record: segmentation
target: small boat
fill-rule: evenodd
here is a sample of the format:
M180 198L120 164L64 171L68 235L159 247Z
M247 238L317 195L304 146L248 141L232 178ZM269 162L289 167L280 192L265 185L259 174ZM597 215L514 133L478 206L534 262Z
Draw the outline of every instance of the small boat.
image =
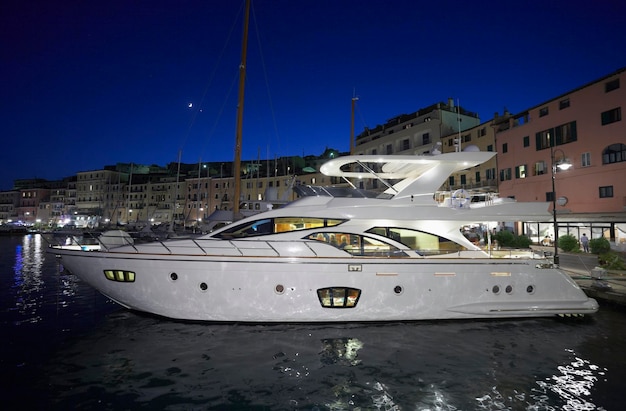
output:
M530 250L499 250L470 241L460 228L476 222L503 221L551 221L547 203L523 203L512 200L471 202L455 198L439 203L433 195L451 174L489 160L496 153L471 151L427 156L349 156L333 159L324 164L320 171L329 176L352 178L375 178L389 187L377 196L357 190L310 189L310 194L281 207L234 222L209 234L195 238L103 247L97 252L54 247L49 250L59 257L64 267L108 297L126 308L175 319L238 322L340 322L539 317L587 314L597 312L598 302L587 297L575 282L549 259Z
M29 232L28 228L22 225L15 224L11 223L6 223L8 224L0 224L0 236L21 235L28 234Z

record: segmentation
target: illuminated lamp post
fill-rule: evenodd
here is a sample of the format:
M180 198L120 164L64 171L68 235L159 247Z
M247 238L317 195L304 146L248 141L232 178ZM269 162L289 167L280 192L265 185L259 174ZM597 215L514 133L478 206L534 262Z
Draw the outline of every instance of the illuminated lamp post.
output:
M555 186L555 177L557 168L564 171L572 167L572 165L566 157L564 152L560 149L555 150L551 141L550 142L551 159L552 177L552 196L554 236L554 256L553 260L555 265L559 265L558 246L558 232L557 217L556 206L557 204ZM557 160L555 155L559 152L561 153L561 157ZM549 135L547 139L551 139Z

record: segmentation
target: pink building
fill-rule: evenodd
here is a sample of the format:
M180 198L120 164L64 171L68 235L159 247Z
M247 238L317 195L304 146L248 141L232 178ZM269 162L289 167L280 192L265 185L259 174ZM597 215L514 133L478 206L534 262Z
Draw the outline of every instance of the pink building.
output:
M626 124L622 119L622 110L626 103L626 67L602 78L511 117L508 123L501 125L496 131L496 144L498 167L499 192L502 197L512 197L520 201L546 201L552 211L553 198L556 202L558 235L569 233L579 238L584 234L593 238L604 236L615 244L616 248L626 249ZM552 219L544 223L525 224L519 228L536 239L554 235ZM554 166L567 161L573 166L564 172ZM558 171L554 174L555 198L552 187L553 166Z

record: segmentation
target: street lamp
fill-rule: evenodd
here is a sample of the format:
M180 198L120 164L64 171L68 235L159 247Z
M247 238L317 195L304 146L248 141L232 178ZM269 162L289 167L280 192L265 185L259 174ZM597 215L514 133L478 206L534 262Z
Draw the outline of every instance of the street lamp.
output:
M572 167L572 165L566 157L564 152L560 149L555 150L551 141L550 142L551 159L552 177L552 196L554 237L554 255L553 260L555 265L559 265L558 246L558 232L557 219L556 206L557 204L555 186L555 179L556 169L562 170L566 170ZM556 155L559 151L562 155L558 161L556 159Z

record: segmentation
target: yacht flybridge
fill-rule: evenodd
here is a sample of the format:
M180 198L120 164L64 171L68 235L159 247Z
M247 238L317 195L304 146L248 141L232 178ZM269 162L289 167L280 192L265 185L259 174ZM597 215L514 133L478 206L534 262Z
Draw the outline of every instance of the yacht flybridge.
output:
M333 322L530 317L595 313L598 308L596 301L588 298L570 277L544 257L527 252L493 250L489 243L472 243L459 229L466 224L490 221L547 221L550 217L547 204L504 201L473 203L462 198L439 203L433 199L433 194L451 173L480 164L493 156L490 152L459 152L432 156L350 156L329 160L320 170L331 177L392 179L385 192L375 197L358 190L345 190L342 197L332 195L333 189L309 188L309 194L281 208L258 214L233 223L203 237L107 247L104 240L98 252L51 246L50 251L59 257L64 267L111 299L127 308L175 319L238 322Z

